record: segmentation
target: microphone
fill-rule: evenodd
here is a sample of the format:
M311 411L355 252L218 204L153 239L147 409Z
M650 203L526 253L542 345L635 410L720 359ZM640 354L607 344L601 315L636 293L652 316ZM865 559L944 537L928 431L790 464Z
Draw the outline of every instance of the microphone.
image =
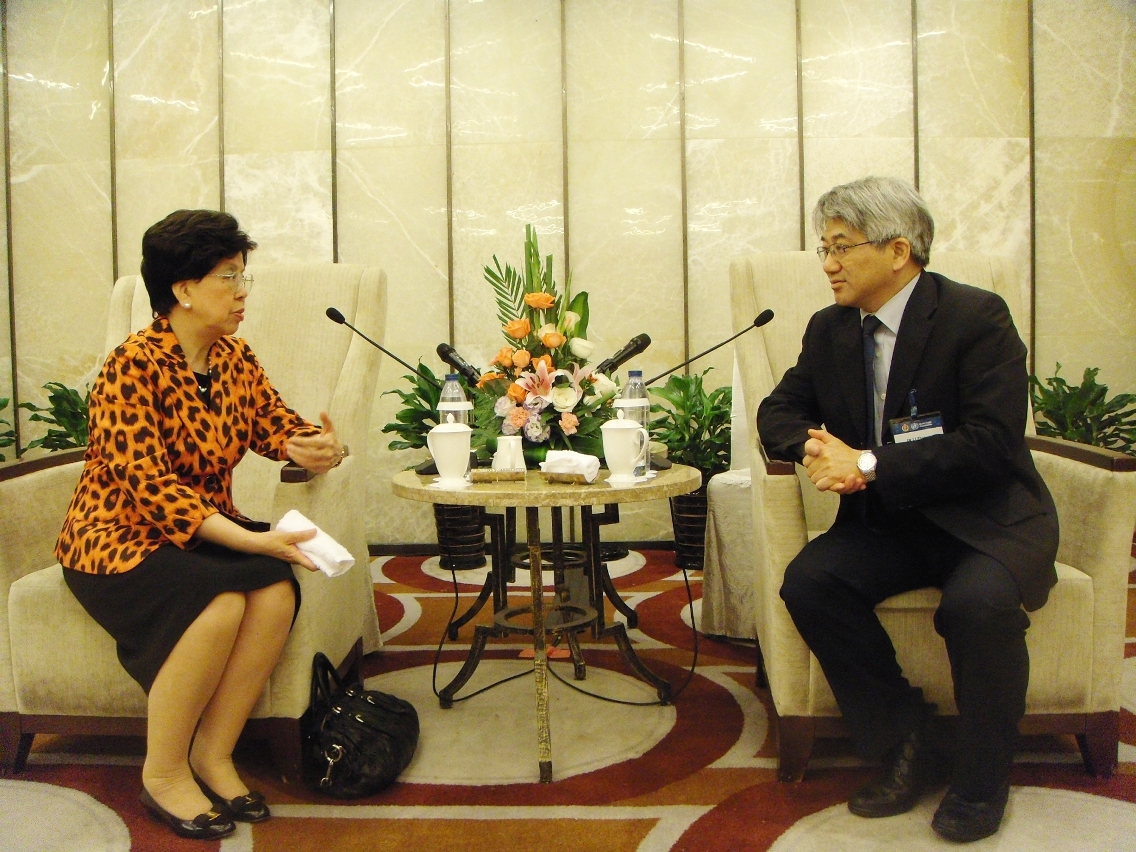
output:
M649 385L661 378L685 366L741 336L750 330L764 326L774 318L774 312L770 309L765 309L754 319L753 323L734 335L719 343L654 377L643 384Z
M328 307L325 312L326 316L334 322L344 325L377 348L382 352L436 387L441 388L439 383L406 362L360 331L348 322L340 311L333 307Z
M651 338L644 333L635 336L621 349L613 355L602 361L594 368L593 373L609 374L621 365L646 349L651 343Z
M472 385L477 385L481 378L480 372L463 358L453 347L446 343L439 343L436 349L439 358L459 373Z

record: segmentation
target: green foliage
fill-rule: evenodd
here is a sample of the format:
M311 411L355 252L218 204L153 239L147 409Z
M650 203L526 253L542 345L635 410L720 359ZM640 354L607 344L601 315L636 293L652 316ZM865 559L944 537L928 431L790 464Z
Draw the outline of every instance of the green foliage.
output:
M437 410L441 392L441 382L420 360L418 367L421 374L407 374L402 377L410 383L411 391L392 389L383 394L397 394L404 406L396 415L396 422L386 424L381 430L385 433L395 433L400 437L388 443L388 449L394 450L426 448L426 437L432 427L438 424ZM438 384L431 383L425 376Z
M1136 394L1117 394L1111 400L1107 398L1108 386L1097 383L1096 378L1100 368L1086 368L1080 385L1075 387L1059 376L1061 366L1058 362L1054 376L1046 379L1044 386L1035 375L1030 377L1030 388L1036 426L1039 434L1097 446L1136 455Z
M45 436L29 443L27 449L39 447L52 451L86 447L88 440L88 416L90 389L88 384L84 395L57 382L48 382L42 388L48 391L48 407L41 407L29 402L20 403L19 408L33 412L28 420L47 423L49 427Z
M14 424L6 419L0 417L0 427L7 427L5 428L0 428L0 449L2 449L13 446L15 442L15 435ZM0 411L5 410L10 403L10 398L0 398ZM0 462L7 461L6 456L0 451Z
M729 386L707 392L703 383L704 376L713 368L709 368L701 374L671 375L663 389L649 388L649 392L666 403L651 405L651 411L663 414L651 421L651 436L667 446L669 460L697 468L702 472L704 485L712 475L729 469L730 458L732 390Z

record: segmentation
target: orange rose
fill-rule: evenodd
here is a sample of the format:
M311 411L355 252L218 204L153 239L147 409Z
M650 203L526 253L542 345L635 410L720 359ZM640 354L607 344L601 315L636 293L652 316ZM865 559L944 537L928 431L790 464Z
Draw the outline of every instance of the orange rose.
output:
M537 362L544 362L547 370L550 373L555 369L550 355L545 354L533 359L532 366L535 372Z
M528 336L532 329L530 321L526 318L520 318L511 321L503 327L506 334L514 339L521 340Z
M494 371L484 373L477 383L477 388L484 388L489 382L505 377L502 373Z
M524 298L525 304L532 308L539 310L546 310L552 308L555 302L555 298L551 294L544 292L525 293Z
M513 357L515 350L511 347L506 346L501 348L495 357L491 360L490 364L496 364L502 367L507 368L513 366Z
M554 331L544 335L541 339L544 346L549 349L555 349L561 346L566 341L566 337L558 332Z
M525 388L515 382L508 387L507 396L514 401L518 403L523 403L527 397L527 392Z
M518 349L513 353L512 358L513 366L522 369L529 365L531 358L531 353L525 349Z

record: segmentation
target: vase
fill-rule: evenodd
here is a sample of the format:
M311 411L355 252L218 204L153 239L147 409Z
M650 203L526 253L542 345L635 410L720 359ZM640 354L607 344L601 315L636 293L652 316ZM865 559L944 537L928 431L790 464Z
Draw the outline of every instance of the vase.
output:
M485 531L480 507L442 504L434 504L434 509L441 568L448 570L464 570L480 568L486 566L485 545Z
M701 570L704 564L706 520L707 516L707 496L704 486L697 491L687 494L670 497L670 506L675 542L676 557L676 567L694 570Z

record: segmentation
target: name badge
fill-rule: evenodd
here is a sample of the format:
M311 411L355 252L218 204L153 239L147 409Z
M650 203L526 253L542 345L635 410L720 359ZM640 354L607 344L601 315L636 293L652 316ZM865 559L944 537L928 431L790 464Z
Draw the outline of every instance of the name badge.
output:
M941 414L937 412L931 412L922 416L902 418L889 419L889 428L896 444L919 440L935 435L944 434L943 422Z

